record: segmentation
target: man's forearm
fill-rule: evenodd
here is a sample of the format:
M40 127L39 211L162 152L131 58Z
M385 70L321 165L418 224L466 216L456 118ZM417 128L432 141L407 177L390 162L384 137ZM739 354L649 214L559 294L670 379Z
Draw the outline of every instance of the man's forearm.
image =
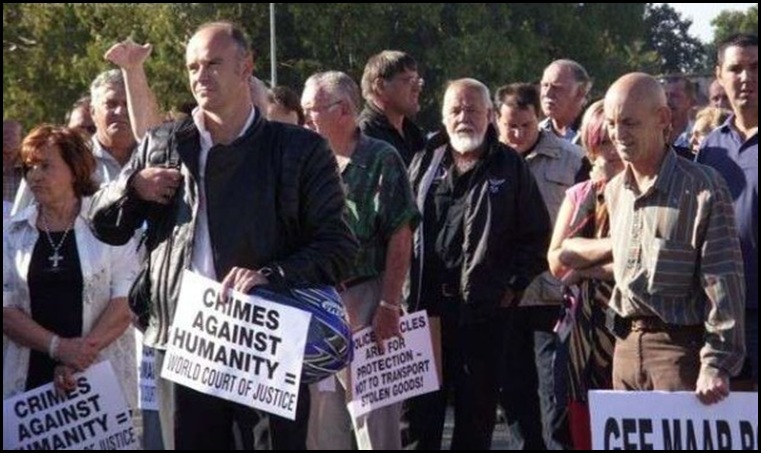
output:
M389 240L386 256L385 269L384 277L382 287L382 298L386 303L395 304L400 304L402 289L410 265L412 248L412 230L408 224L406 224L396 230Z

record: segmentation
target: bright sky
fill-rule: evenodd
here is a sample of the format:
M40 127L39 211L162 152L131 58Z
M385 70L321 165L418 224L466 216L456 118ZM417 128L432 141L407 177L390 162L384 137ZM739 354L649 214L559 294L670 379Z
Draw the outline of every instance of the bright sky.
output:
M713 38L712 28L710 22L721 12L725 10L734 10L745 11L757 3L709 3L705 4L697 3L667 3L681 13L683 18L690 18L693 22L690 30L690 34L699 38L705 42L710 42Z

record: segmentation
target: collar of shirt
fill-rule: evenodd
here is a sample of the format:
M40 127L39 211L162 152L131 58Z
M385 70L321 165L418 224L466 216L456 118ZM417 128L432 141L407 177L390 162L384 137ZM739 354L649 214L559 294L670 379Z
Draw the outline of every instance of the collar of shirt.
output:
M719 127L719 131L723 134L731 135L739 144L744 144L757 137L758 135L758 130L752 135L747 138L747 140L743 140L739 132L735 126L735 120L736 116L733 114Z
M210 133L205 126L205 118L202 110L200 107L196 107L192 113L192 119L199 132L199 139L202 153L206 152L212 148L214 144ZM256 110L252 104L249 115L242 129L238 135L238 138L244 135L245 133L253 123L256 117Z
M91 141L92 139L92 152L95 158L102 161L107 161L111 164L115 165L120 168L121 166L115 158L97 139L95 135L93 135Z
M20 211L11 218L10 223L17 224L17 223L28 224L31 229L36 229L40 209L39 204L35 203ZM75 226L87 223L86 215L90 210L92 199L88 197L80 198L80 208L75 218Z
M347 171L349 167L356 166L365 169L369 167L370 156L369 154L368 137L357 129L356 133L358 134L354 151L348 159L348 161L342 173Z
M565 135L560 135L555 129L552 123L551 118L547 117L539 123L539 129L549 132L555 135L556 137L572 142L574 141L578 134L578 127L576 121L574 124L567 128Z
M526 153L526 158L529 159L534 156L541 155L551 158L556 159L560 158L562 150L562 143L557 142L561 139L552 133L545 130L540 130L539 138L532 148Z
M690 148L690 141L693 129L694 129L694 121L690 120L684 130L678 135L673 144L673 146Z
M676 167L678 158L674 150L670 148L666 153L660 168L656 176L653 184L647 192L641 194L634 198L642 198L647 196L655 191L659 191L668 193L673 174ZM637 185L631 169L631 165L626 165L623 176L624 180L624 185L626 189L636 194L638 192Z
M368 121L378 126L381 126L385 128L392 128L392 127L385 114L372 102L368 101L366 104L366 111L365 115Z

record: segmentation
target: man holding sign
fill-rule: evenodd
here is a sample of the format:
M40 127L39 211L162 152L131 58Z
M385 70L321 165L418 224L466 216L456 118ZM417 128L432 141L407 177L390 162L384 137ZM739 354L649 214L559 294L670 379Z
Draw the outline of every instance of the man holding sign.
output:
M412 231L419 217L402 159L395 149L385 142L368 137L359 131L357 120L361 104L360 89L349 76L341 72L332 71L313 75L306 81L302 99L302 106L306 115L306 126L325 137L335 154L347 192L350 224L360 243L360 252L349 279L344 282L341 294L353 331L372 325L381 351L385 340L399 334L400 302L403 284L411 259ZM312 402L314 406L310 420L310 434L315 440L315 448L323 450L350 449L348 418L344 389L336 387L335 391L325 392L313 388ZM355 420L358 445L362 449L395 450L402 449L399 427L401 402L376 410ZM341 385L347 385L346 379L342 379Z
M604 103L605 119L612 142L627 167L606 186L605 200L609 200L613 259L616 285L609 304L615 313L609 324L616 337L613 365L613 383L616 390L694 391L703 403L713 404L729 395L729 377L739 372L744 356L743 318L745 290L742 258L729 191L721 176L713 169L678 158L665 139L670 125L670 112L663 89L653 77L642 73L633 73L621 77L607 92Z
M186 56L190 85L198 106L190 119L161 126L147 134L135 156L116 181L98 193L90 216L98 237L109 243L125 243L142 224L147 222L145 277L136 283L151 299L149 322L144 342L157 349L157 368L161 366L185 268L223 283L223 298L231 288L246 294L252 287L269 283L291 285L333 284L341 280L356 251L356 244L344 217L344 198L335 161L325 142L310 131L268 121L253 106L247 84L254 64L245 33L228 22L203 24L188 42ZM158 383L165 446L180 449L228 449L232 444L231 427L234 421L248 432L257 414L253 410L179 386L174 388L161 378ZM302 447L305 433L275 432L272 439L280 448ZM167 431L175 420L173 433Z

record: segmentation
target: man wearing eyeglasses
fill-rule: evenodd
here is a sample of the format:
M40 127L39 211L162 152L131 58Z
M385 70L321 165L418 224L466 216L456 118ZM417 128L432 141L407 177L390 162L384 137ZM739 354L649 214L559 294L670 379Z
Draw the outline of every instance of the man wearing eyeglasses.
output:
M302 101L306 119L305 126L327 139L338 163L346 193L350 227L360 243L359 253L342 285L341 296L353 331L372 326L382 351L384 340L400 335L399 320L403 284L411 261L412 233L419 217L404 164L395 149L386 142L366 136L358 130L357 117L362 104L358 85L346 73L331 71L313 75L306 81ZM312 387L309 430L313 450L351 450L351 424L346 406L343 374L339 374L340 385L330 392L320 391L317 385ZM360 449L387 450L401 450L400 421L401 403L397 403L373 411L354 420L357 443Z
M408 167L415 153L422 150L425 146L426 140L424 134L411 119L420 111L419 96L425 81L419 75L416 61L409 55L401 51L385 50L371 57L366 64L361 83L362 95L367 103L359 118L359 128L368 136L386 141L395 147Z

